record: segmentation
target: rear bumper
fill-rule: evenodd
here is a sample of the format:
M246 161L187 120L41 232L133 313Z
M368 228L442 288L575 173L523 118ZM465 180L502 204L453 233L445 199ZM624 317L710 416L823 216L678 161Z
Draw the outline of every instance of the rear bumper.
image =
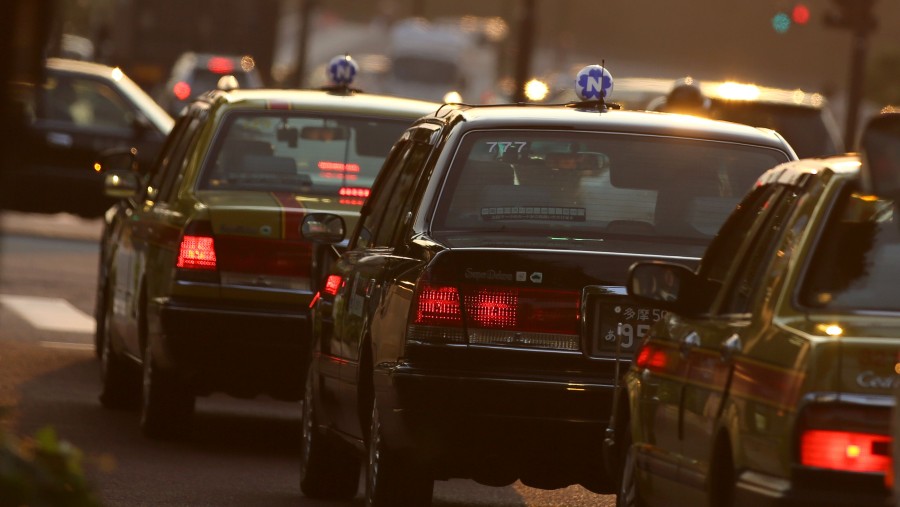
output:
M191 380L198 394L222 391L240 397L252 397L265 392L277 398L294 400L302 398L303 381L309 358L308 312L291 309L263 309L208 306L201 303L168 300L158 305L150 305L158 311L158 318L149 318L151 343L161 366L174 369ZM159 322L159 329L154 329L152 322Z
M746 472L738 479L735 505L751 507L886 507L893 506L890 493L884 485L883 474L848 473L822 470L813 470L797 467L793 473L793 481L750 472Z
M386 439L395 447L415 453L419 458L446 469L450 477L476 477L481 466L516 468L518 477L527 475L537 467L553 473L573 477L598 468L602 455L603 430L606 426L612 404L613 386L603 382L578 384L555 380L474 375L470 372L457 374L446 372L434 374L400 366L387 371L375 372L375 388L381 410Z

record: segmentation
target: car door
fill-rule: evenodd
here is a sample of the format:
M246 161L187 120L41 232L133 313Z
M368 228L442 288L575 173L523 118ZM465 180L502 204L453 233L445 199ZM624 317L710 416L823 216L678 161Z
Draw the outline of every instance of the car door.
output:
M127 218L122 226L111 270L114 290L113 310L117 333L121 336L127 353L139 358L141 354L140 332L141 314L147 302L141 298L149 295L141 292L146 289L146 284L155 282L151 278L165 274L147 268L152 263L154 253L166 250L177 251L177 242L180 238L172 229L168 215L169 202L173 197L175 186L184 167L189 148L197 135L201 121L197 114L182 118L173 131L172 136L153 173L144 192L143 200L124 211Z
M685 498L691 503L705 503L708 483L711 478L719 418L735 372L736 359L740 357L749 343L764 329L759 325L764 318L760 304L769 289L766 277L776 257L785 253L779 250L785 227L799 200L798 194L789 187L772 185L769 195L756 213L757 219L746 228L742 227L721 233L726 236L733 234L736 240L741 230L746 231L735 255L712 259L713 263L730 263L731 267L715 303L712 315L689 331L690 338L686 337L685 376L678 426L681 440L682 456L678 481L689 487Z
M362 218L356 245L351 255L346 256L347 276L346 280L347 296L341 301L347 305L342 312L341 330L335 325L335 332L340 334L340 344L343 360L340 364L341 405L342 427L352 435L362 437L357 399L360 380L360 366L363 343L369 332L372 313L383 293L386 270L390 263L396 248L398 224L408 223L409 218L408 201L431 149L430 145L411 139L404 141L391 165L384 168L391 172L382 184L376 188L370 207L367 201L368 214Z

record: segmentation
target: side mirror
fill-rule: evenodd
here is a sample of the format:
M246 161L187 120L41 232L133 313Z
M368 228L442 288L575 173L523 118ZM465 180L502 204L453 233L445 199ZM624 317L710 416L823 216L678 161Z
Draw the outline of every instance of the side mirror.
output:
M106 196L118 199L126 199L134 197L141 188L141 182L140 177L136 173L129 170L111 170L106 173L104 181L104 193Z
M863 188L866 192L877 195L896 199L900 198L900 113L885 113L871 119L865 129L861 138L861 153L862 157L861 176Z
M651 306L681 314L691 313L691 296L694 296L692 288L696 286L696 275L688 267L678 264L663 262L639 262L630 267L626 289L628 294L637 300L641 300Z
M301 235L306 239L317 243L334 244L340 243L344 240L345 232L345 224L343 218L338 215L327 213L311 213L304 218L300 230Z

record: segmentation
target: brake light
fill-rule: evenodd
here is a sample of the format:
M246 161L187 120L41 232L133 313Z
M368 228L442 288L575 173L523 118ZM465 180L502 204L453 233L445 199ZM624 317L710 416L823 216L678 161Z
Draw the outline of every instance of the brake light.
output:
M173 92L176 97L180 100L187 100L191 93L191 88L189 84L183 81L178 81L173 87Z
M325 293L333 296L337 294L342 282L342 277L338 275L329 275L326 280L326 282L323 291Z
M213 238L208 236L191 236L187 235L182 238L176 267L189 269L212 270L216 270L216 257Z
M801 437L801 449L800 453L801 463L806 466L853 472L874 472L887 473L892 465L890 450L891 438L884 435L843 431L823 430L805 430Z
M356 173L360 173L360 166L355 163L345 163L329 161L319 161L316 166L322 171L339 172Z
M439 287L426 285L419 289L417 296L415 324L462 325L459 293L457 288L448 286Z
M234 69L234 64L230 59L222 57L214 57L209 60L207 64L207 68L211 71L218 74L223 74L232 72Z
M659 371L665 369L668 361L668 358L665 350L648 344L640 349L635 359L635 365L641 369L647 369Z
M369 197L370 193L370 189L363 187L341 187L339 190L339 195L343 197L356 197L365 198Z

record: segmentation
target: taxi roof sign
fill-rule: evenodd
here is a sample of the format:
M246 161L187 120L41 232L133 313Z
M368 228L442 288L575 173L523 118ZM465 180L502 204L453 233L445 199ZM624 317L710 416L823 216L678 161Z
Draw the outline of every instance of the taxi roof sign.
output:
M348 54L337 56L331 59L326 69L327 76L330 82L335 86L349 87L351 85L359 71L359 67L355 60Z
M611 74L605 67L595 64L589 65L581 69L576 76L575 83L575 91L579 98L584 101L605 101L609 99L613 90L613 79Z

